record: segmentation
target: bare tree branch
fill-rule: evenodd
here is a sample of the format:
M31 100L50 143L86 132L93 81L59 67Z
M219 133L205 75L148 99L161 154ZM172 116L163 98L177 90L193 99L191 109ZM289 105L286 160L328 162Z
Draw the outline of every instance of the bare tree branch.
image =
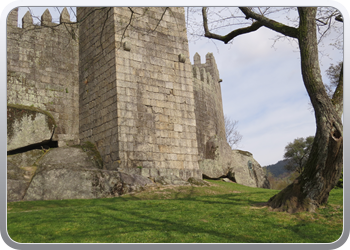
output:
M263 26L270 29L289 37L298 38L298 29L293 27L288 26L281 23L277 22L262 15L260 15L250 10L250 8L244 7L240 7L239 9L246 15L246 19L252 18L253 19L257 21Z
M162 21L164 16L166 12L169 7L166 7L162 14L162 15L159 20L156 26L153 31L155 31L159 25L161 21Z
M238 121L236 120L232 120L228 117L225 114L224 117L225 133L227 142L232 149L235 148L237 148L242 139L242 135L238 132L237 127Z
M132 20L133 20L133 16L135 13L132 9L131 7L128 7L131 12L131 16L130 17L129 22L126 26L122 35L121 40L122 41L124 39L126 31L131 24Z
M254 22L251 26L243 28L238 29L233 31L229 33L225 36L218 35L210 32L208 26L207 14L206 9L208 8L204 7L202 8L203 24L205 33L205 37L214 39L222 41L226 44L234 38L240 35L255 31L259 29L259 28L263 26L258 22Z

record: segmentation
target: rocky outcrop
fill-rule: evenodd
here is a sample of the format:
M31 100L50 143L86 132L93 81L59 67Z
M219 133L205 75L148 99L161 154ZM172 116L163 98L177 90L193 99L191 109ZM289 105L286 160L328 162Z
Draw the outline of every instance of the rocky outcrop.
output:
M139 175L130 175L116 171L104 170L98 169L68 168L62 167L64 168L51 168L38 172L33 179L24 197L24 200L47 200L70 199L88 199L99 198L116 197L128 193L142 191L145 186L155 185L150 179Z
M210 184L208 182L198 178L191 177L187 180L191 185L200 186L210 186Z
M48 112L41 110L37 108L20 105L8 104L7 109L7 150L13 150L35 144L40 143L44 141L48 141L52 138L56 124L54 119Z
M266 188L270 188L269 182L264 171L258 162L254 159L252 154L250 152L238 150L232 150L232 161L233 169L232 173L234 174L235 181L240 184L248 186Z
M11 155L7 156L7 195L8 201L17 201L22 200L28 188L32 178L37 168L36 165L37 160L45 153L41 150L32 150L21 154Z
M137 174L104 169L102 161L94 144L88 143L82 145L73 147L54 148L47 151L43 150L33 150L23 153L8 156L8 170L7 174L8 180L8 201L15 201L75 199L86 199L116 197L124 194L143 191L143 190L161 185L208 185L208 184L196 178L186 181L174 175L165 176L147 177Z
M253 158L252 154L246 151L236 150L232 150L226 141L214 135L206 144L206 154L207 159L203 159L199 161L199 165L204 177L214 179L226 177L240 184L253 187L269 188L269 183L264 172L258 162Z
M126 193L142 191L145 187L155 185L152 180L140 175L132 174L128 174L116 171L104 170L101 162L91 145L85 144L81 146L60 148L53 148L46 152L43 150L33 150L23 153L8 156L8 201L31 200L83 199L100 198L119 196Z
M159 176L152 178L155 181L153 182L159 183L163 185L182 185L182 186L186 185L190 185L190 183L189 182L182 179L176 176L173 176L170 175L166 176Z

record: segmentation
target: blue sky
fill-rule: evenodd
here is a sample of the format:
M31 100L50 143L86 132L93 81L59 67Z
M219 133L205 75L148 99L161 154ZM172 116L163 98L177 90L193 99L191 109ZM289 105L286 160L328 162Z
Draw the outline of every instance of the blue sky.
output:
M297 138L315 135L316 130L315 119L307 92L303 84L300 65L300 57L296 44L287 40L278 41L274 44L277 33L261 27L258 31L235 38L232 44L226 45L218 41L214 42L205 38L190 44L190 50L191 58L197 51L201 56L204 63L206 51L214 53L221 77L223 81L221 84L224 109L224 114L234 120L238 120L238 130L243 136L239 149L250 151L258 162L263 166L275 163L283 159L284 149L287 144ZM338 63L342 57L342 52L335 50L329 46L325 46L329 49L323 52L329 56L320 56L321 67L324 83L330 83L325 71L330 65ZM328 45L332 36L324 43ZM227 34L221 31L221 35Z
M224 112L230 119L239 121L237 130L242 134L243 138L238 148L251 152L256 160L263 166L275 163L283 159L284 147L298 137L305 137L316 134L315 120L306 90L303 84L300 67L299 53L296 45L287 41L279 41L275 44L276 33L265 28L262 28L255 32L235 38L234 43L226 45L221 42L204 38L195 41L189 40L190 59L193 63L194 53L199 52L204 64L206 53L210 52L214 54L223 83L221 83ZM325 70L329 67L331 63L335 64L342 59L342 53L331 48L327 50L328 56L321 56L321 68L323 75L323 80L328 83L328 79L325 74ZM39 17L46 8L41 8L33 13ZM20 12L20 17L28 10L24 7ZM58 16L56 11L51 9L53 17Z

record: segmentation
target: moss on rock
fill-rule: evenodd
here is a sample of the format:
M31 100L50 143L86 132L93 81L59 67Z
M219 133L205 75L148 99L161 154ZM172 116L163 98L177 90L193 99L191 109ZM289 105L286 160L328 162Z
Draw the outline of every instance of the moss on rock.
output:
M73 146L73 147L80 148L85 152L86 152L89 157L95 162L99 169L103 169L103 161L101 156L95 144L89 141L87 141L83 143L82 144Z

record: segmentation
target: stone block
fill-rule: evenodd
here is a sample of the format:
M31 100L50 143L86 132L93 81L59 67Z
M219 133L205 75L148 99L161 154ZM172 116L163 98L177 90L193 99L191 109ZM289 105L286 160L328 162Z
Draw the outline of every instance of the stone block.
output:
M183 130L183 126L180 124L174 124L174 131L178 132L182 132Z
M55 119L49 113L39 109L32 107L25 106L21 105L8 105L7 110L7 150L12 150L16 149L41 142L50 140L53 135L54 130L56 125Z

